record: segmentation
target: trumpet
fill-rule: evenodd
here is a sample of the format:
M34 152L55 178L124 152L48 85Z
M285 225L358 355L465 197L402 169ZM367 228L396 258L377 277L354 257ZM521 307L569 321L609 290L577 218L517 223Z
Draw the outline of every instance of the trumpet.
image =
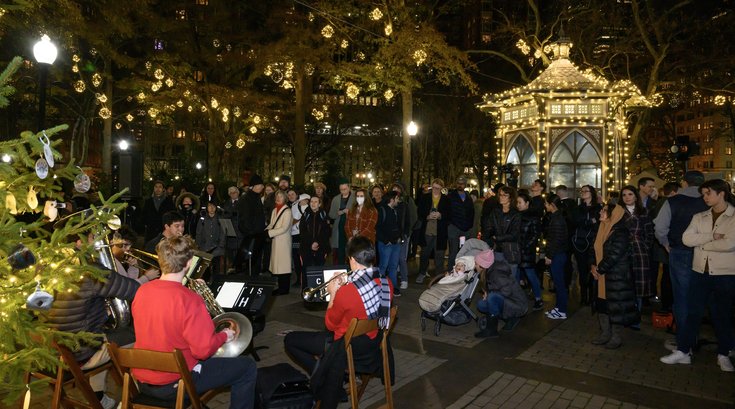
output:
M158 260L158 256L144 251L133 248L129 249L131 250L124 252L125 256L130 257L147 266L156 270L160 270Z
M331 282L346 275L349 283L349 277L354 271L351 270L346 272L337 274L328 280L318 286L304 289L302 293L303 300L306 302L325 302L328 295L327 288Z

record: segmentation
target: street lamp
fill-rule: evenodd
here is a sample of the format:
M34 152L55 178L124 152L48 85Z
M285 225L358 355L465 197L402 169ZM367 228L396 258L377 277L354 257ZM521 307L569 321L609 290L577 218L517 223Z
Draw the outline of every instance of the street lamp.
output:
M407 165L409 168L409 195L413 195L413 175L412 156L412 152L411 139L417 135L418 131L418 125L414 121L410 121L406 128L406 131L409 136L408 147L408 153L407 158L404 158L404 165Z
M53 64L57 56L57 49L48 36L44 34L39 42L36 43L33 49L34 56L40 67L39 76L39 108L37 126L39 132L44 128L45 114L46 86L49 67Z
M128 149L129 147L129 143L125 140L124 139L119 141L118 146L121 151L124 151Z

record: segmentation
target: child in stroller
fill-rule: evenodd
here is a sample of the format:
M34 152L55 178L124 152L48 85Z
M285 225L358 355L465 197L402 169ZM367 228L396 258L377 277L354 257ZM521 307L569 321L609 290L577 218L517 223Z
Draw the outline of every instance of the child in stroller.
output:
M453 326L463 325L473 320L477 320L476 314L469 308L471 300L479 281L479 275L474 270L474 255L488 248L486 243L477 239L469 239L460 250L457 256L454 268L445 274L436 276L430 283L430 288L424 291L419 298L419 304L422 309L421 320L421 329L425 330L427 318L436 321L434 328L434 334L438 336L443 323Z

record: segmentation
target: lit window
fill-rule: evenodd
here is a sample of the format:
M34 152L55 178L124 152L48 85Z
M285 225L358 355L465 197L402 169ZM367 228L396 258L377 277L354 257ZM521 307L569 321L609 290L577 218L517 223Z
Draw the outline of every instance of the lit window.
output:
M592 104L594 105L590 105L590 113L593 114L601 114L602 112L602 105L600 104Z
M527 116L528 114L528 110L524 108L525 109L521 109L519 114L522 118Z
M506 111L503 116L503 120L505 121L509 121L511 118L511 113Z
M155 50L159 51L164 49L164 45L163 41L159 39L155 39L154 42L154 50Z
M186 134L186 131L184 130L177 130L175 134L175 136L177 139L181 139L185 138Z
M513 120L518 119L518 114L519 114L518 110L514 110L513 112L512 110L512 118Z
M573 105L564 105L564 114L570 115L575 113L575 106Z
M579 105L577 107L579 115L580 114L588 114L588 105Z
M551 107L551 113L554 114L560 114L562 113L560 104L552 104Z
M180 10L177 10L176 13L176 18L180 20L186 20L186 10L184 9Z
M725 149L725 153L728 155L732 155L732 147L726 147Z
M208 0L195 0L197 5L208 5Z

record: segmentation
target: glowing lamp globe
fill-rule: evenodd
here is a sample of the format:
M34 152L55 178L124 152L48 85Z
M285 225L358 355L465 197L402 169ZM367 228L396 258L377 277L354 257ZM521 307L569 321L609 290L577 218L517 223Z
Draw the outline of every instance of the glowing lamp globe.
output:
M40 41L36 43L33 49L34 56L36 60L40 63L47 64L53 64L57 57L57 50L56 46L52 43L47 35L43 35Z

